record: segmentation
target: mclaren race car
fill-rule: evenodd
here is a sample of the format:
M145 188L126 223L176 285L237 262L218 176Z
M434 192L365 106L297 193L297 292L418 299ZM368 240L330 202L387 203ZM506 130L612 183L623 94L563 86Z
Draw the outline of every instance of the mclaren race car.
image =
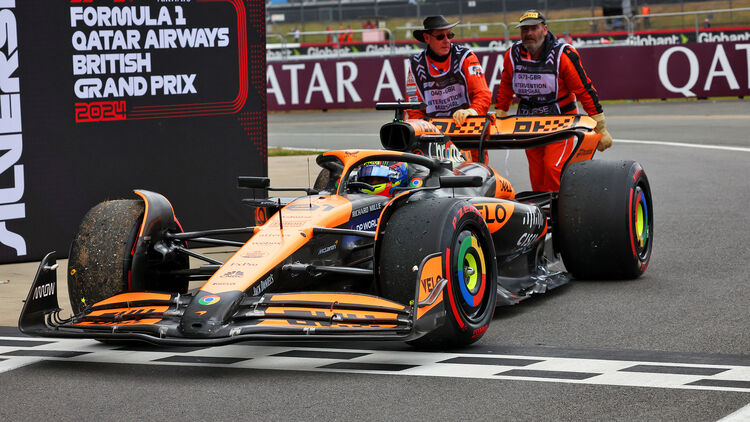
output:
M470 117L459 127L450 119L404 120L404 110L424 106L417 103L383 103L376 108L395 111L397 117L379 130L383 150L331 150L316 157L322 168L313 188L298 188L304 195L294 198L268 198L270 188L268 178L239 176L238 187L254 189L259 198L244 200L255 209L255 226L189 232L182 229L168 200L157 193L136 189L137 198L101 202L87 213L69 251L68 284L73 316L62 320L57 300L56 263L53 252L43 259L20 316L19 329L26 334L53 337L87 337L105 341L136 340L169 345L215 345L255 339L314 340L393 339L424 347L462 346L477 341L487 330L497 305L510 305L568 282L573 277L591 279L635 279L647 269L653 243L653 210L648 178L638 162L591 160L601 136L592 131L596 124L590 117L570 115L495 119L494 115ZM516 192L510 182L484 163L472 161L467 151L475 150L481 158L487 150L530 148L565 139L575 139L575 148L565 167L559 192ZM225 263L206 256L189 247L228 244L239 248ZM553 270L549 264L562 258L566 271ZM245 243L226 239L226 234L249 236ZM190 268L189 256L206 262ZM189 288L193 281L202 281L201 287Z

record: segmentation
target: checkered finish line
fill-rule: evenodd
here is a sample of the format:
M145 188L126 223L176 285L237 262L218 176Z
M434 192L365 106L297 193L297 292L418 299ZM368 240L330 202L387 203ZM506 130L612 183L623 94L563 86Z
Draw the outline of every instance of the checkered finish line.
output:
M547 357L512 355L345 349L296 346L268 346L245 343L215 347L156 347L148 345L106 345L93 340L0 337L0 373L10 371L45 360L146 365L217 366L240 369L286 370L467 378L532 381L600 385L750 392L750 365L696 364L560 357Z

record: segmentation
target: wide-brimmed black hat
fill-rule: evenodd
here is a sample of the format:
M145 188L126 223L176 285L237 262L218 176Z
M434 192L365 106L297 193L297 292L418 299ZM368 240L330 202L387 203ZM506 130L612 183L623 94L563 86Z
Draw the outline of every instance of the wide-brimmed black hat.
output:
M540 23L545 23L546 19L540 11L535 9L525 11L520 18L518 23L516 24L516 28L523 26L532 26L536 25Z
M423 24L425 29L414 30L413 33L414 38L421 42L425 42L423 35L427 32L434 30L448 29L455 26L460 22L450 23L441 15L437 16L429 16L424 19Z

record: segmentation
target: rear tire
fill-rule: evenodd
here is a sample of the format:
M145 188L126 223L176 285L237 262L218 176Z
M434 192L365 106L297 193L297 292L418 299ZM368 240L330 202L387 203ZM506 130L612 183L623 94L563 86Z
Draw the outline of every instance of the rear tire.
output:
M633 161L610 161L597 160L575 163L566 168L562 178L558 202L557 221L553 228L566 269L578 279L633 279L638 277L647 269L653 245L653 208L649 181L640 164Z
M492 318L496 303L496 283L497 273L494 248L489 231L481 215L467 201L451 198L430 198L407 204L396 210L387 221L381 245L378 269L381 293L386 298L408 305L415 299L417 275L413 268L418 267L424 258L436 252L442 252L443 260L449 259L449 281L443 294L446 313L443 323L436 329L417 339L410 341L411 345L428 348L464 346L479 340L486 330Z

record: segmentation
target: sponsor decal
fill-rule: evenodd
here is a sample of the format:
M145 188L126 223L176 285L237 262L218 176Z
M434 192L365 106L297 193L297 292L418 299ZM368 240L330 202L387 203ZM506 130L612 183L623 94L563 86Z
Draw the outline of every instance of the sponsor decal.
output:
M448 142L444 144L438 143L432 143L428 144L428 156L439 159L447 159L454 163L460 163L465 161L460 150L452 142Z
M355 218L368 213L381 210L383 206L383 203L378 202L358 209L353 211L352 210L351 218Z
M521 16L521 17L519 20L519 22L523 21L525 19L532 18L530 19L535 19L539 18L539 13L537 12L528 12Z
M336 243L330 245L330 246L325 247L318 250L317 255L322 255L336 250L338 241L334 242Z
M484 219L487 224L495 223L496 222L501 223L505 222L508 217L508 214L502 204L499 203L495 204L476 204L476 207Z
M484 73L482 68L481 65L472 65L474 66L470 66L468 70L470 75L483 75Z
M377 226L377 218L376 218L366 222L354 225L351 229L358 230L371 231L375 229Z
M244 276L244 273L241 271L229 271L221 275L221 277L228 278L239 278ZM246 264L244 263L237 263L240 264Z
M523 217L522 224L527 226L531 228L536 227L541 227L544 223L544 217L540 211L537 209L535 210L526 212Z
M261 258L267 255L267 253L263 251L257 250L253 251L247 252L240 255L244 258Z
M576 152L576 156L587 156L593 153L595 151L592 149L579 149L577 153Z
M420 177L415 177L410 181L409 186L412 188L418 188L422 186L423 184L423 179L419 178Z
M474 330L472 334L472 339L480 337L485 333L488 328L488 324Z
M699 78L706 70L705 66L701 66L698 56L695 51L684 46L675 46L663 51L658 63L658 76L663 87L670 92L681 94L686 97L693 97L698 96L693 90L699 82ZM736 76L745 69L738 68L742 62L750 63L750 44L735 44L733 49L728 45L729 55L722 44L716 44L710 67L705 77L705 82L702 88L704 92L709 92L715 81L719 84L726 84L731 91L739 91L741 86ZM670 76L669 68L670 60L672 56L677 56L676 62L683 63L686 57L688 62L688 78L683 78L684 74L672 81L674 75ZM683 86L677 86L674 82L681 82ZM744 54L739 52L744 50ZM702 55L704 60L706 55ZM684 70L684 65L680 66Z
M261 281L259 285L253 287L253 290L252 295L254 296L258 296L264 291L271 285L275 282L273 274L271 274L265 279Z
M235 267L255 267L259 265L257 262L232 262L228 265ZM242 277L242 273L238 271L231 271L233 272L226 273L221 277L236 277L234 278ZM240 273L240 275L231 275L229 274Z
M566 117L564 118L535 118L532 120L519 120L515 122L514 133L536 133L540 132L544 133L553 132L569 128L575 117Z
M538 239L539 235L540 234L528 233L524 233L519 239L517 242L517 246L522 247L527 247L531 245Z
M496 176L496 181L498 189L502 192L504 192L508 193L513 192L512 186L511 185L506 179L502 178L497 178Z
M32 300L36 300L53 295L55 292L55 288L56 282L51 282L53 283L48 283L41 286L36 287L34 291Z
M0 101L2 114L0 121L0 243L14 249L16 256L23 256L27 254L26 240L23 235L9 230L6 225L7 220L22 220L26 218L26 210L25 203L21 201L24 194L24 165L20 163L23 146L21 107L20 101L21 97L19 78L10 76L17 72L19 61L19 49L17 33L17 24L14 10L16 2L1 2L0 25L0 57Z
M458 215L453 217L452 221L452 225L454 229L456 229L456 225L459 218L461 218L464 214L473 213L479 215L477 216L482 216L474 205L464 205L457 210Z
M432 277L428 277L420 280L420 282L422 289L429 293L433 290L435 286L440 279L439 275L437 278Z
M204 296L199 299L198 302L201 305L207 305L205 306L212 305L218 303L221 299L219 296L213 295L207 295L209 296Z

